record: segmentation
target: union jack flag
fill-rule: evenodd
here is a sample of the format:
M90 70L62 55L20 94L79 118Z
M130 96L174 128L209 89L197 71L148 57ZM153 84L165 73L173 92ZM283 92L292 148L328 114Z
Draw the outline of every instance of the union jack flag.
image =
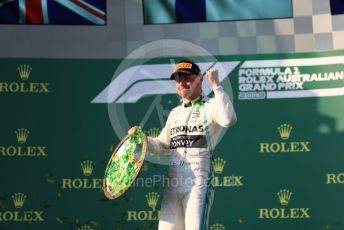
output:
M0 24L44 24L67 25L90 25L94 24L99 25L105 25L106 21L106 0L0 0Z

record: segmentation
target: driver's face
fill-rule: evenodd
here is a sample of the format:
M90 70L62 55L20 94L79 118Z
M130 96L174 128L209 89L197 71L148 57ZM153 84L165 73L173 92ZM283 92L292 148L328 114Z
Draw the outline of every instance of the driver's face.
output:
M190 74L192 75L179 75L175 76L176 85L176 89L179 95L183 98L185 98L189 100L192 100L196 98L201 94L202 82L202 76L194 74Z

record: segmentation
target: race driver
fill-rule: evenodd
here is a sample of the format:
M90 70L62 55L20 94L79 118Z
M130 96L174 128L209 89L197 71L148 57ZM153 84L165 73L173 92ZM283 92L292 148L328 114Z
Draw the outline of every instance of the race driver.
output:
M208 69L206 73L208 80L212 87L214 94L214 98L208 99L202 95L202 86L203 78L199 66L193 62L189 61L183 61L176 65L175 69L170 78L176 82L176 89L182 100L182 104L176 107L170 112L165 126L158 137L148 137L148 151L153 153L160 154L170 151L169 179L165 189L160 213L159 230L194 230L207 229L209 216L214 194L212 183L213 172L212 169L212 152L216 144L221 131L235 123L237 119L232 103L220 84L218 76L218 70L214 69ZM132 127L128 132L130 134L134 133L138 126Z

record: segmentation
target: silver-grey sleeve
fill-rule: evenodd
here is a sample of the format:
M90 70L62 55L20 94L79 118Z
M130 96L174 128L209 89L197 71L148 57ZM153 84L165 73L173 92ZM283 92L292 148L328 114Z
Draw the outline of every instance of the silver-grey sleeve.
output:
M211 106L211 118L222 127L228 127L236 123L237 119L235 111L232 103L228 95L223 89L221 85L213 87L214 95L214 105Z

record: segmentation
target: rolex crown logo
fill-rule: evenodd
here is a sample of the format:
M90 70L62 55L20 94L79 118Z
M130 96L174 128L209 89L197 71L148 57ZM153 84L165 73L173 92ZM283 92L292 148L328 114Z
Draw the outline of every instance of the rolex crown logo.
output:
M149 207L151 207L154 212L159 198L161 196L157 193L155 192L151 192L146 195L147 202Z
M161 131L159 130L161 129L156 128L152 128L147 131L148 136L153 137L158 137Z
M89 160L86 160L81 163L82 170L85 176L90 176L92 174L93 170L93 162Z
M80 230L93 230L90 226L86 225L84 225L79 228L77 229Z
M293 127L288 124L281 124L278 128L278 129L281 139L286 140L289 138L292 128Z
M226 163L227 162L223 159L218 157L219 158L214 159L214 163L213 165L215 173L219 174L223 172L224 167Z
M23 64L24 65L20 65L17 69L19 73L20 77L22 80L26 80L28 79L30 74L32 70L32 69L29 65Z
M217 223L213 225L210 227L210 230L224 230L225 228L225 226L221 224Z
M25 194L21 193L14 193L16 194L12 195L12 198L15 208L22 208L27 197Z
M26 129L22 128L19 128L19 129L15 131L15 132L17 139L18 143L21 144L25 143L27 140L28 136L30 132Z
M286 189L281 189L283 190L280 190L277 194L279 198L279 200L282 206L283 205L288 205L289 202L292 194L292 192L290 192L290 191Z

